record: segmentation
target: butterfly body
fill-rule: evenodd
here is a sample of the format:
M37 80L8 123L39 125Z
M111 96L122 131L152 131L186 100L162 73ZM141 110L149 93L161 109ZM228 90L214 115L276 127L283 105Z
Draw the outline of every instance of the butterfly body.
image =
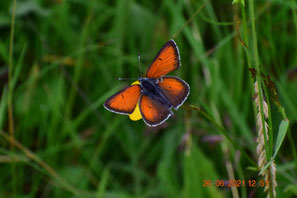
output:
M154 99L158 101L162 104L168 107L169 108L173 107L172 106L168 100L166 98L162 92L158 84L162 82L162 79L143 78L142 78L139 79L142 94L146 95L149 97Z
M180 66L180 61L179 52L176 44L173 40L169 40L160 50L148 69L145 77L138 78L139 84L134 84L120 91L107 99L104 105L105 108L113 112L121 114L132 114L136 108L138 108L145 123L149 126L154 127L159 125L166 121L172 114L171 108L178 109L186 100L190 92L190 88L188 84L180 78L173 76L164 76L168 73L178 69Z

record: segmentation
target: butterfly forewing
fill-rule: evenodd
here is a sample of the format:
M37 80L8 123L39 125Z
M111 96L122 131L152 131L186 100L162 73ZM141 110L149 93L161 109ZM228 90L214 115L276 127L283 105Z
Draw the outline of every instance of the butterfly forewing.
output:
M159 78L167 74L168 73L173 71L179 68L180 64L179 52L176 43L172 40L170 40L164 45L158 53L157 55L150 66L147 71L146 77L151 78Z
M136 84L128 87L124 89L107 99L105 103L104 104L105 108L113 112L123 114L131 114L134 110L139 100L141 94L141 90L140 86Z
M176 109L181 105L182 105L187 98L189 93L189 86L186 82L182 80L177 77L163 77L161 81L158 84L161 89L162 92L170 103Z
M163 105L159 102L146 95L142 95L140 99L140 111L143 119L147 125L152 126L156 126L163 123L165 121L169 118L172 113L168 107L164 105Z

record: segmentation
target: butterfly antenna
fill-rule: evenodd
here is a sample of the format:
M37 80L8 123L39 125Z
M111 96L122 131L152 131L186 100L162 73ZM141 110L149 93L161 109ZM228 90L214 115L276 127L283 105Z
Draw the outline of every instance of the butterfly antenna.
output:
M138 52L139 68L140 76L142 78L141 66L140 57L140 52Z
M125 80L123 81L130 80L137 80L137 78L115 78L115 80Z
M140 57L140 52L138 52L138 54L139 66L140 78L142 78L141 66ZM117 80L137 80L137 78L114 78Z

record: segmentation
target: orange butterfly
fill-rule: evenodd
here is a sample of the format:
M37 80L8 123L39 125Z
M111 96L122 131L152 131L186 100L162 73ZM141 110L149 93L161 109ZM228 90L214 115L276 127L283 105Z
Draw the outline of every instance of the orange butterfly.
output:
M171 76L164 76L168 73L178 69L180 66L180 59L178 47L174 41L170 40L160 50L148 69L145 77L138 78L139 84L134 84L120 91L106 100L103 107L115 113L130 115L134 112L135 108L139 106L140 113L144 121L149 126L154 127L163 123L173 114L171 110L172 107L177 110L186 100L190 92L190 88L188 84L180 78Z

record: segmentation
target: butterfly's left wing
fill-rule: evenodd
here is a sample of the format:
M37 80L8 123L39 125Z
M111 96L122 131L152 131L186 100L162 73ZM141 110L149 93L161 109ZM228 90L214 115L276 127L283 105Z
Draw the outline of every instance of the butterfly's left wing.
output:
M175 109L177 109L184 103L188 96L190 92L190 88L188 84L180 78L171 76L166 76L168 77L164 77L159 81L158 85L163 93L167 99Z
M123 114L129 114L133 113L134 109L135 109L140 97L141 93L141 89L139 85L138 84L134 84L134 85L128 87L120 91L109 98L108 98L104 104L104 107L109 110L116 113Z
M150 66L147 71L146 77L151 78L159 78L167 74L168 73L178 69L180 66L180 59L179 52L178 48L176 44L173 40L170 40L164 45L158 53L157 55Z

